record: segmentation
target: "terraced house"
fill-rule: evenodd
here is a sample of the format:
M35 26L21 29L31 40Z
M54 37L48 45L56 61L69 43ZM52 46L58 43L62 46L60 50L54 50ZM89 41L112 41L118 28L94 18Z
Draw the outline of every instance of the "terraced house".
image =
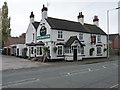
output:
M103 57L107 57L107 35L99 26L99 21L98 16L94 16L93 23L94 24L88 24L84 22L84 16L81 11L77 17L78 18L78 22L66 20L50 17L49 18L47 14L48 8L43 5L43 7L41 11L42 17L41 21L39 22L34 21L34 15L32 11L30 17L30 21L26 34L26 42L27 52L27 56L33 58L31 57L43 58L44 54L45 55L50 59L55 59L74 60L80 60L84 58L90 58Z

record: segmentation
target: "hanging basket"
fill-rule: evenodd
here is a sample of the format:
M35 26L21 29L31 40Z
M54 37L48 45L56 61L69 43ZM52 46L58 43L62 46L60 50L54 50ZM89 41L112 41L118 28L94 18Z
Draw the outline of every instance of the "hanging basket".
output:
M107 48L104 48L104 52L107 51Z
M55 47L54 45L53 50L56 54L57 49L56 45Z
M48 51L48 47L43 46L45 47L43 47L44 52L47 52Z
M96 49L93 48L91 48L90 51L92 52Z

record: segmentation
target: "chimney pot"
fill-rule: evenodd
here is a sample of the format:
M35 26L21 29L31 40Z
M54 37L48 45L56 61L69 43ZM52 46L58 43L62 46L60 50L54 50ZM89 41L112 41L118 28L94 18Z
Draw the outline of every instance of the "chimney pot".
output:
M83 26L84 24L84 15L81 13L83 12L79 12L78 18L78 22L80 22Z
M93 24L97 26L99 26L99 21L98 16L95 15L93 20Z

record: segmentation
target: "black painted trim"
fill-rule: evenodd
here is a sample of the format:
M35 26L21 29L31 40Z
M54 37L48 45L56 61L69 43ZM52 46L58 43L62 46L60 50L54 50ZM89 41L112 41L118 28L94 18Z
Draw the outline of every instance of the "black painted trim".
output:
M97 46L101 46L102 48L102 45L95 45Z
M64 41L64 39L57 39L57 41Z
M96 42L99 43L103 43L101 42Z

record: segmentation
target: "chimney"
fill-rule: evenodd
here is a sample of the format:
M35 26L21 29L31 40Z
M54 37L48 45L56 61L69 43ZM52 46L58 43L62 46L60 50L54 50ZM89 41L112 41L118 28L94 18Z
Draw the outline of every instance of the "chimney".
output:
M42 13L42 19L43 19L47 18L47 10L48 12L47 6L46 8L44 4L43 3L43 7L41 11Z
M83 26L84 24L84 14L83 16L81 11L78 16L78 22L80 22Z
M98 16L94 16L93 23L94 25L99 26L99 21Z
M30 23L33 23L34 21L34 16L33 12L31 12L30 19Z

